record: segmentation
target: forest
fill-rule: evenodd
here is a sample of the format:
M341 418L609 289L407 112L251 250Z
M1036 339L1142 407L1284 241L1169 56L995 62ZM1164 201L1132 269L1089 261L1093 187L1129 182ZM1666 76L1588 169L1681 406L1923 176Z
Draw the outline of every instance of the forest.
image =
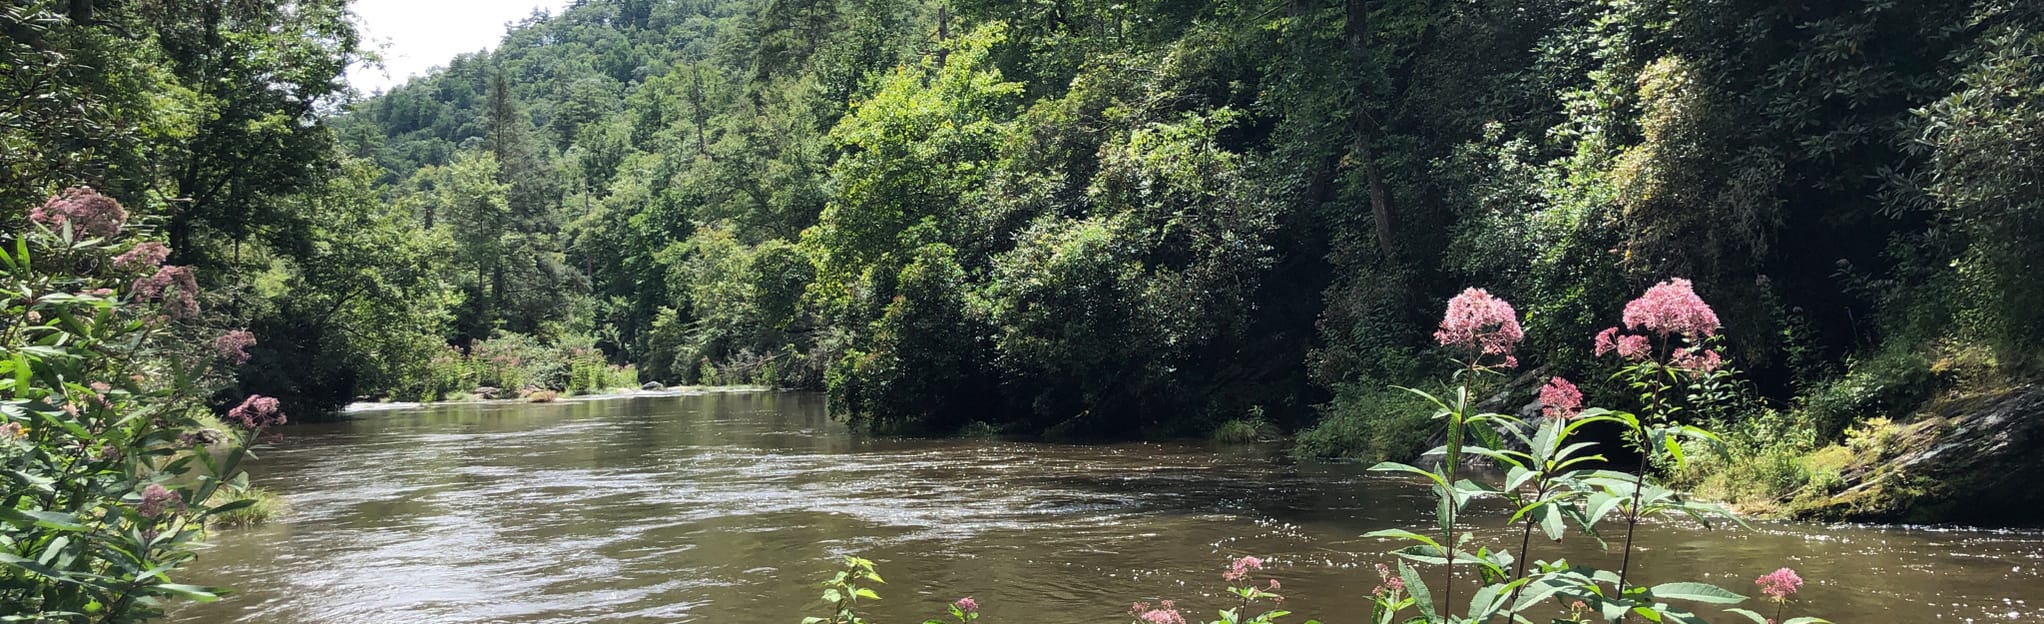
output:
M352 93L341 72L373 59L339 0L42 2L10 5L3 199L24 208L67 186L93 186L143 217L218 304L216 322L262 336L214 404L257 393L313 416L358 399L437 400L531 387L570 391L636 383L749 384L828 391L833 414L872 431L943 435L971 429L1080 439L1295 433L1302 456L1400 458L1422 450L1428 427L1387 384L1418 384L1456 366L1428 337L1441 301L1470 284L1520 303L1535 370L1599 380L1588 339L1602 311L1666 277L1688 278L1725 318L1725 355L1742 374L1716 418L1739 422L1762 454L1806 453L1944 394L2010 387L2033 377L2044 338L2040 180L2044 180L2044 8L2025 2L1490 1L1038 2L879 0L590 0L508 25L502 43L383 93ZM1615 382L1596 382L1591 396L1623 395ZM1812 475L1767 475L1793 487Z
M351 89L346 71L379 62L347 0L11 0L0 16L0 261L7 284L0 296L0 459L7 463L0 603L53 616L155 613L157 599L215 596L160 579L209 528L269 505L236 466L283 423L329 420L348 404L554 397L657 386L749 386L822 392L830 417L865 435L1087 441L1165 440L1278 441L1298 459L1414 461L1445 439L1445 465L1410 469L1439 483L1445 542L1406 533L1452 565L1460 496L1455 473L1465 428L1500 415L1564 414L1516 449L1480 451L1511 462L1577 433L1634 446L1607 461L1633 475L1524 472L1544 495L1579 486L1627 508L1626 562L1643 504L1693 512L1671 488L1643 502L1649 474L1743 512L1847 519L2008 522L2034 502L2044 398L2044 30L2044 3L2004 0L583 0L506 25L502 41L381 92ZM846 618L873 562L851 557L836 582ZM1384 589L1424 583L1381 567L1380 606L1398 612L1416 597ZM1786 568L1758 582L1780 607L1803 581ZM1677 439L1706 429L1713 451L1686 456ZM1234 560L1233 582L1263 569L1250 557ZM970 622L979 604L966 597L952 615Z

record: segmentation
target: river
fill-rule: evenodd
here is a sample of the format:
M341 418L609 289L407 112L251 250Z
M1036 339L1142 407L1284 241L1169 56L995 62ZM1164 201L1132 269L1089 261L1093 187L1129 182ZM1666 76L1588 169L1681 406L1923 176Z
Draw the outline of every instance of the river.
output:
M1359 623L1389 542L1358 537L1378 528L1424 529L1429 494L1408 479L1371 474L1351 465L1292 464L1277 449L1196 443L1077 445L980 440L891 439L856 436L825 417L820 396L796 393L715 393L530 404L465 404L360 413L342 422L294 425L259 451L252 478L289 501L289 513L264 527L219 532L179 582L234 586L239 592L218 602L180 607L173 621L284 624L691 622L789 624L822 611L817 588L842 553L873 558L887 580L869 614L882 623L913 623L939 616L950 599L974 596L987 622L1121 623L1132 600L1175 599L1202 618L1225 604L1219 577L1231 555L1266 556L1295 617ZM2044 533L2016 531L1759 523L1747 530L1668 524L1648 527L1634 565L1647 581L1704 580L1750 595L1757 575L1791 565L1808 581L1790 610L1845 624L1903 622L2044 622ZM1579 535L1562 545L1536 544L1534 557L1612 562ZM1501 516L1473 516L1487 544L1517 543L1496 527Z

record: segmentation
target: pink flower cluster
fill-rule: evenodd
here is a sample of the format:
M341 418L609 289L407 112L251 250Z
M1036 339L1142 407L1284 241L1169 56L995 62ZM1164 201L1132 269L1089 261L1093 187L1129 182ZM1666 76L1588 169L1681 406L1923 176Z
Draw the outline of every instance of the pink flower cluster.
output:
M1186 624L1186 620L1176 608L1173 600L1162 600L1153 608L1148 602L1140 602L1134 603L1130 610L1130 614L1134 617L1136 621L1145 624Z
M165 309L165 314L173 319L189 318L198 315L196 296L198 289L193 271L188 266L162 266L154 275L137 280L132 287L137 297L143 301L163 301Z
M256 344L256 338L251 332L244 330L232 330L216 338L213 345L216 355L221 361L238 366L247 362L250 356L246 351L247 348Z
M1447 311L1434 337L1442 345L1467 349L1478 356L1491 355L1505 356L1504 366L1513 367L1518 363L1512 353L1513 348L1525 338L1512 305L1481 289L1469 288L1450 300Z
M1695 293L1689 279L1675 278L1655 285L1639 298L1628 303L1623 310L1623 322L1628 329L1648 331L1662 335L1681 334L1694 342L1714 335L1720 326L1719 319L1711 308Z
M277 399L260 395L250 395L241 404L229 411L227 419L248 429L259 429L264 427L285 424L286 418L281 410Z
M168 509L182 506L182 499L180 494L170 490L159 484L150 484L143 491L140 503L137 508L138 514L146 518L155 518Z
M107 238L118 234L128 216L125 210L116 200L100 194L90 187L74 187L52 197L42 206L31 209L30 218L54 230L59 229L68 223L75 233L94 237Z
M1389 566L1383 563L1376 563L1375 568L1380 577L1380 585L1373 590L1373 594L1379 596L1390 596L1401 592L1406 589L1405 583L1401 576L1397 575Z
M1723 365L1723 359L1716 351L1697 347L1691 347L1676 350L1671 359L1671 364L1677 367L1700 373L1714 372Z
M1263 563L1260 558L1253 556L1245 556L1234 560L1229 571L1223 573L1223 580L1230 582L1239 582L1249 578L1251 573L1262 569Z
M1604 330L1597 335L1594 341L1594 354L1600 356L1614 352L1624 359L1635 361L1644 359L1649 355L1651 348L1647 338L1641 335L1620 335L1618 327L1611 327Z
M1709 305L1696 295L1689 280L1676 278L1655 285L1639 298L1627 303L1622 316L1625 328L1659 335L1664 341L1677 334L1691 345L1671 351L1667 364L1698 375L1718 370L1724 364L1721 355L1700 345L1702 341L1715 335L1721 326L1718 317ZM1641 361L1652 357L1652 347L1647 334L1621 334L1619 328L1611 327L1600 332L1593 341L1593 353L1599 357L1611 352L1626 360Z
M1799 575L1791 568L1784 567L1774 572L1756 578L1756 584L1760 586L1762 592L1777 602L1785 602L1789 596L1797 592L1803 582Z
M956 601L952 604L959 612L968 614L978 612L979 606L974 598L967 596Z
M143 242L114 258L114 265L117 269L125 271L143 271L159 268L169 255L170 249L160 242Z
M1576 385L1559 376L1552 378L1549 383L1542 387L1539 393L1539 400L1543 407L1543 415L1550 418L1561 419L1571 418L1580 412L1584 397Z

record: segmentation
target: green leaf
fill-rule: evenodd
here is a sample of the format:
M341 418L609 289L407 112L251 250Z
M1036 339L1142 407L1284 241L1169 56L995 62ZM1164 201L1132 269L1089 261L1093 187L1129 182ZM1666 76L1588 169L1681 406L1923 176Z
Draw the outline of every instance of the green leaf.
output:
M1440 549L1440 543L1422 534L1400 529L1386 529L1366 533L1362 537L1383 538L1398 538L1422 543Z
M1735 604L1745 601L1746 597L1706 583L1690 582L1673 582L1653 586L1648 593L1652 597L1660 599L1682 600L1715 604Z
M1563 514L1550 507L1542 508L1540 527L1550 540L1557 542L1562 541L1565 529Z
M190 585L166 583L152 586L152 589L168 594L201 602L217 601L220 597L220 591L216 589Z
M23 527L34 526L63 531L83 531L89 528L83 524L79 523L77 517L73 514L40 510L0 509L0 520Z
M1490 619L1503 605L1506 596L1503 592L1505 585L1494 584L1481 587L1471 599L1468 614L1471 620L1482 621Z
M1413 599L1415 605L1429 621L1440 619L1434 606L1431 601L1431 595L1424 582L1416 570L1402 560L1399 564L1399 573Z
M879 600L880 597L873 589L860 587L853 592L855 596L872 600Z
M1756 624L1768 624L1768 618L1756 612L1750 610L1739 608L1735 608L1724 611L1730 613L1745 617Z
M1373 466L1368 470L1380 472L1403 472L1421 475L1427 477L1440 487L1447 488L1448 484L1445 477L1436 473L1405 464L1394 462L1383 462Z

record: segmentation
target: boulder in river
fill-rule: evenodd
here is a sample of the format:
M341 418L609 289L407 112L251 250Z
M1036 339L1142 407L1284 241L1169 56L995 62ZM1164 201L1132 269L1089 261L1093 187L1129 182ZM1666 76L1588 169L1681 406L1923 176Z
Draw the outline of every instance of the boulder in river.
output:
M655 391L664 390L665 386L659 382L655 381L650 381L643 384L640 389L644 391Z
M1998 525L2044 525L2037 512L2044 504L2044 426L2044 385L2024 384L2005 391L1932 401L1907 424L1891 425L1872 442L1854 448L1840 475L1844 479L1830 494L1804 497L1793 503L1798 516L1834 520L1923 523L1946 522Z
M501 392L498 388L485 386L476 388L472 393L478 398L484 400L493 400L498 398Z

